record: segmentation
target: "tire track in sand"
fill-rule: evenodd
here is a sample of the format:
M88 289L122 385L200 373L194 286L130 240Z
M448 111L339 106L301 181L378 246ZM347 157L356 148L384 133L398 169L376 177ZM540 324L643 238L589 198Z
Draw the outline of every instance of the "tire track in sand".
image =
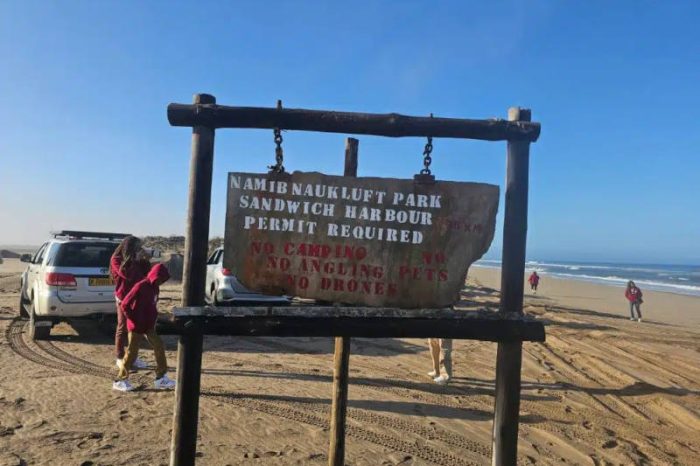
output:
M358 425L365 422L404 431L408 434L421 435L430 430L403 421L376 415L358 414L359 410L353 410L349 418L355 422L347 425L346 431L347 435L396 451L404 452L429 462L443 466L472 466L481 464L425 444L421 445L395 437L384 432L376 432ZM115 372L108 368L77 357L57 347L50 341L35 342L42 353L30 347L24 339L26 322L15 318L6 330L5 335L11 349L20 356L42 366L75 374L88 375L112 380ZM296 422L301 422L324 429L329 427L327 415L317 414L322 407L310 409L302 403L290 403L263 401L250 398L243 398L220 390L203 388L202 396L217 399L228 404L250 409ZM484 452L481 445L476 446L466 439L458 440L458 436L443 432L434 431L430 439L443 441L444 436L446 443L464 448L480 455Z

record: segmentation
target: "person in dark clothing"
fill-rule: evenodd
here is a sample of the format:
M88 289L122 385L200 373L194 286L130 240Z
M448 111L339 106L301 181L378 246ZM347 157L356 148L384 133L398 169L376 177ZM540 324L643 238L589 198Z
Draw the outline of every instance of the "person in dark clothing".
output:
M157 306L160 285L170 278L167 268L161 264L156 264L150 270L147 277L135 284L122 302L122 308L126 318L126 323L128 330L128 344L123 362L120 366L117 378L113 384L113 389L121 391L130 391L135 388L128 381L129 371L138 354L141 341L145 337L153 348L156 361L155 380L154 385L156 389L173 389L176 383L167 376L167 364L165 352L162 341L156 332L155 327L158 313Z
M642 291L636 286L634 282L630 280L627 285L625 296L629 302L630 306L630 320L635 320L635 316L634 312L635 308L638 316L636 319L639 323L642 321L642 317L641 313L640 306L643 302L642 297Z
M110 272L115 284L115 298L117 310L117 325L115 335L115 351L117 368L123 360L127 343L127 334L126 321L121 304L123 300L137 282L145 278L150 268L150 263L143 250L139 239L133 236L125 237L114 252L110 260ZM136 369L145 369L148 365L138 358L133 365Z

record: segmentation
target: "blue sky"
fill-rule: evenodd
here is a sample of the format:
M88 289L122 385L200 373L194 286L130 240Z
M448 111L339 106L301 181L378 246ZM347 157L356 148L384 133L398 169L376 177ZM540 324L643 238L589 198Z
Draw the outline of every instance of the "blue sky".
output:
M165 107L171 102L190 102L195 91L214 94L222 105L274 106L278 98L288 107L475 118L505 117L509 106L528 106L543 127L540 140L532 145L528 253L530 259L700 263L700 182L700 116L700 50L696 35L700 2L569 2L547 1L447 2L385 1L351 2L48 2L11 0L0 2L0 244L39 244L51 229L76 228L131 231L137 234L182 234L184 229L190 142L189 130L168 126ZM231 171L263 172L274 156L271 130L223 130L217 132L211 234L223 234L226 172ZM438 178L504 184L505 143L436 139L432 166ZM424 140L360 137L360 175L405 178L420 170ZM313 170L341 174L344 135L284 132L286 165L290 170ZM499 256L501 222L489 257Z

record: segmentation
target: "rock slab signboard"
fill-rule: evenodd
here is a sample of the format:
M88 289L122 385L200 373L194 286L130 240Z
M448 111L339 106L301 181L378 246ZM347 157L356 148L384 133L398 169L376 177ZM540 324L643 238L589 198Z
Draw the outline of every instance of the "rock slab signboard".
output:
M224 265L249 289L269 294L282 294L346 304L408 308L429 308L449 306L458 300L469 266L486 252L493 238L500 188L490 184L438 181L430 185L402 179L341 177L312 172L295 172L291 174L276 175L245 173L229 173L224 255Z

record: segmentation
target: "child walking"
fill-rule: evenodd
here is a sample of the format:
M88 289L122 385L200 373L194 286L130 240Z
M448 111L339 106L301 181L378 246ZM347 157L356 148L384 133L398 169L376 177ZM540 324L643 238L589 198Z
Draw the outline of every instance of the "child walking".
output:
M157 317L157 303L159 291L159 286L170 278L167 268L161 264L156 264L150 270L146 278L136 283L131 290L122 301L122 309L125 314L128 333L128 344L123 361L120 365L117 379L113 384L113 389L126 392L135 389L128 380L129 370L137 357L141 341L145 337L153 348L156 361L155 381L154 385L156 389L173 389L176 383L167 376L167 363L163 344L155 329Z

